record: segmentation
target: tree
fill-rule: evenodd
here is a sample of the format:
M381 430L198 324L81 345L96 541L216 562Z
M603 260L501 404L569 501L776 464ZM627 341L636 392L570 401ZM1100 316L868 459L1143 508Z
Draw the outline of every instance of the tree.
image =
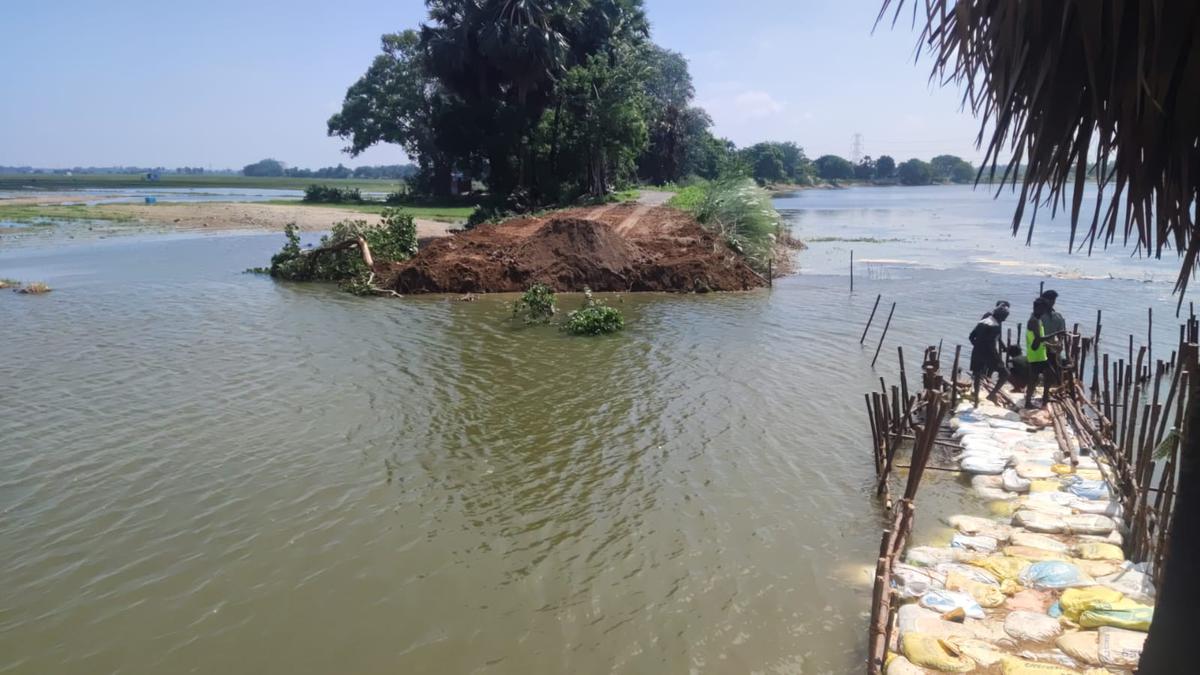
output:
M825 155L816 159L815 163L819 176L826 180L852 179L855 175L854 166L850 161L835 155Z
M918 159L913 158L899 165L897 173L901 183L908 186L928 185L933 182L933 173L929 164Z
M876 168L875 174L876 178L883 179L889 179L896 173L896 164L894 159L890 156L882 154L876 162L875 168Z
M761 142L740 151L740 153L753 178L760 183L781 182L786 176L784 161L784 154L776 143Z
M1023 184L1012 222L1014 235L1020 231L1026 203L1044 203L1070 205L1071 251L1079 234L1090 243L1124 237L1144 252L1159 258L1165 250L1175 250L1181 261L1176 288L1181 302L1200 255L1200 219L1195 217L1200 191L1200 117L1194 92L1200 79L1200 42L1194 39L1200 8L1194 3L1125 2L1116 0L1063 0L1055 4L1052 21L1032 4L997 3L986 0L933 1L920 9L927 22L920 37L935 56L934 77L967 85L967 101L975 116L993 125L981 128L981 141L990 133L983 167L995 172L1001 153L1012 156L1003 177ZM1178 478L1165 561L1155 611L1138 670L1141 675L1187 672L1194 656L1194 610L1200 603L1200 402L1200 377L1188 381L1188 404L1183 420L1176 420L1184 435L1177 448ZM1089 181L1098 183L1094 205L1083 206L1084 188ZM1089 154L1095 158L1099 170L1088 171ZM1184 361L1194 374L1195 353ZM1024 164L1024 176L1009 173Z
M428 72L417 31L409 30L396 34L384 34L381 39L382 54L377 56L365 74L348 88L341 110L328 120L327 133L351 141L344 150L354 157L377 143L393 143L401 146L409 156L417 160L433 193L440 196L449 195L453 158L444 148L437 129L451 119L452 109L459 105Z
M869 180L875 176L875 161L869 156L865 156L854 168L855 178L862 180Z
M805 154L803 148L791 141L773 144L779 149L786 178L796 183L809 183L814 172L812 163Z
M694 90L686 61L681 54L650 44L644 52L648 76L645 88L646 112L649 140L645 151L638 160L640 177L652 183L659 184L679 180L689 142L701 142L702 138L695 135L698 131L706 131L711 124L706 115L702 118L697 117L689 106L694 94ZM696 121L708 121L702 130L696 128Z
M242 171L243 175L255 177L279 177L284 175L285 166L277 160L268 158L245 166Z
M970 182L974 177L974 168L967 162L958 156L950 155L940 155L931 159L930 164L934 180L941 181L952 181L958 183Z

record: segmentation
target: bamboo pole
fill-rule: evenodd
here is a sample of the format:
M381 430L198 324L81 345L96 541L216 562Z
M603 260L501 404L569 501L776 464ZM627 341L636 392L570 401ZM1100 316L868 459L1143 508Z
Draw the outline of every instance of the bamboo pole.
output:
M875 354L871 363L871 367L874 368L881 348L889 328L892 317L896 306L896 302L893 302L876 350Z
M881 298L881 294L878 294L869 318L868 321L860 338L860 346L864 343L866 335L873 320Z

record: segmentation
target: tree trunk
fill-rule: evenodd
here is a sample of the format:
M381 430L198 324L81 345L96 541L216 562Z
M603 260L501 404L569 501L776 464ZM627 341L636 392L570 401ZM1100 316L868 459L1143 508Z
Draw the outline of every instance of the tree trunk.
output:
M1140 662L1139 675L1163 675L1192 672L1197 658L1194 643L1195 610L1200 606L1200 383L1200 377L1190 377L1184 433L1180 448L1178 490L1171 522L1162 585L1156 589L1156 605L1153 620ZM1195 361L1188 359L1190 369Z
M452 189L452 173L450 163L444 160L434 160L433 167L433 182L432 189L435 196L440 197L447 197L451 195Z

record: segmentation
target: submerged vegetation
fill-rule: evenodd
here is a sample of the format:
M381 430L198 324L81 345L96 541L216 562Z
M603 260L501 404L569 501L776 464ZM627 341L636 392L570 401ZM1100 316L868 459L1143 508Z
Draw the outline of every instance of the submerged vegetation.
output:
M14 279L6 278L0 278L0 289L18 288L22 285L20 281Z
M344 290L360 295L364 295L380 292L374 285L374 261L391 262L408 259L417 252L416 228L411 215L397 209L387 209L382 214L382 224L372 225L362 220L346 220L334 224L330 234L322 236L318 246L311 249L302 249L298 228L292 223L285 227L286 242L280 252L272 256L269 268L257 268L248 271L266 273L273 277L291 281L331 281L339 283Z
M46 282L37 281L23 284L18 282L16 288L13 288L14 292L25 294L43 294L51 292L53 290Z
M557 311L555 295L553 290L545 284L535 283L529 287L513 305L513 317L522 317L527 324L548 323Z
M585 303L580 309L569 312L560 328L564 331L576 335L587 335L591 336L607 334L617 332L624 328L624 318L618 309L607 305L594 297L590 289L584 287Z

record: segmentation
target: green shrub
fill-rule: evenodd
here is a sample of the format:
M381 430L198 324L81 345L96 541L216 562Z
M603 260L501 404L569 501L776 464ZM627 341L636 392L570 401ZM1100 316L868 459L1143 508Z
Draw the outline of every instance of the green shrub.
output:
M624 328L624 320L620 311L594 298L590 289L584 288L585 302L583 307L569 313L561 327L564 331L577 335L599 335L617 332Z
M330 233L322 237L318 247L308 251L302 250L298 228L293 223L285 226L286 242L280 251L272 257L268 272L273 277L294 281L337 281L347 290L358 294L372 293L371 272L363 262L361 252L357 246L338 247L361 236L367 242L375 262L387 262L405 260L417 252L416 228L412 216L398 209L383 209L381 225L370 225L364 220L345 220L334 224Z
M554 291L548 286L540 283L535 283L529 287L513 305L513 316L522 316L527 324L542 323L548 323L557 310Z
M314 184L307 187L302 201L310 203L358 203L363 202L360 190L356 188L339 188L331 186Z

